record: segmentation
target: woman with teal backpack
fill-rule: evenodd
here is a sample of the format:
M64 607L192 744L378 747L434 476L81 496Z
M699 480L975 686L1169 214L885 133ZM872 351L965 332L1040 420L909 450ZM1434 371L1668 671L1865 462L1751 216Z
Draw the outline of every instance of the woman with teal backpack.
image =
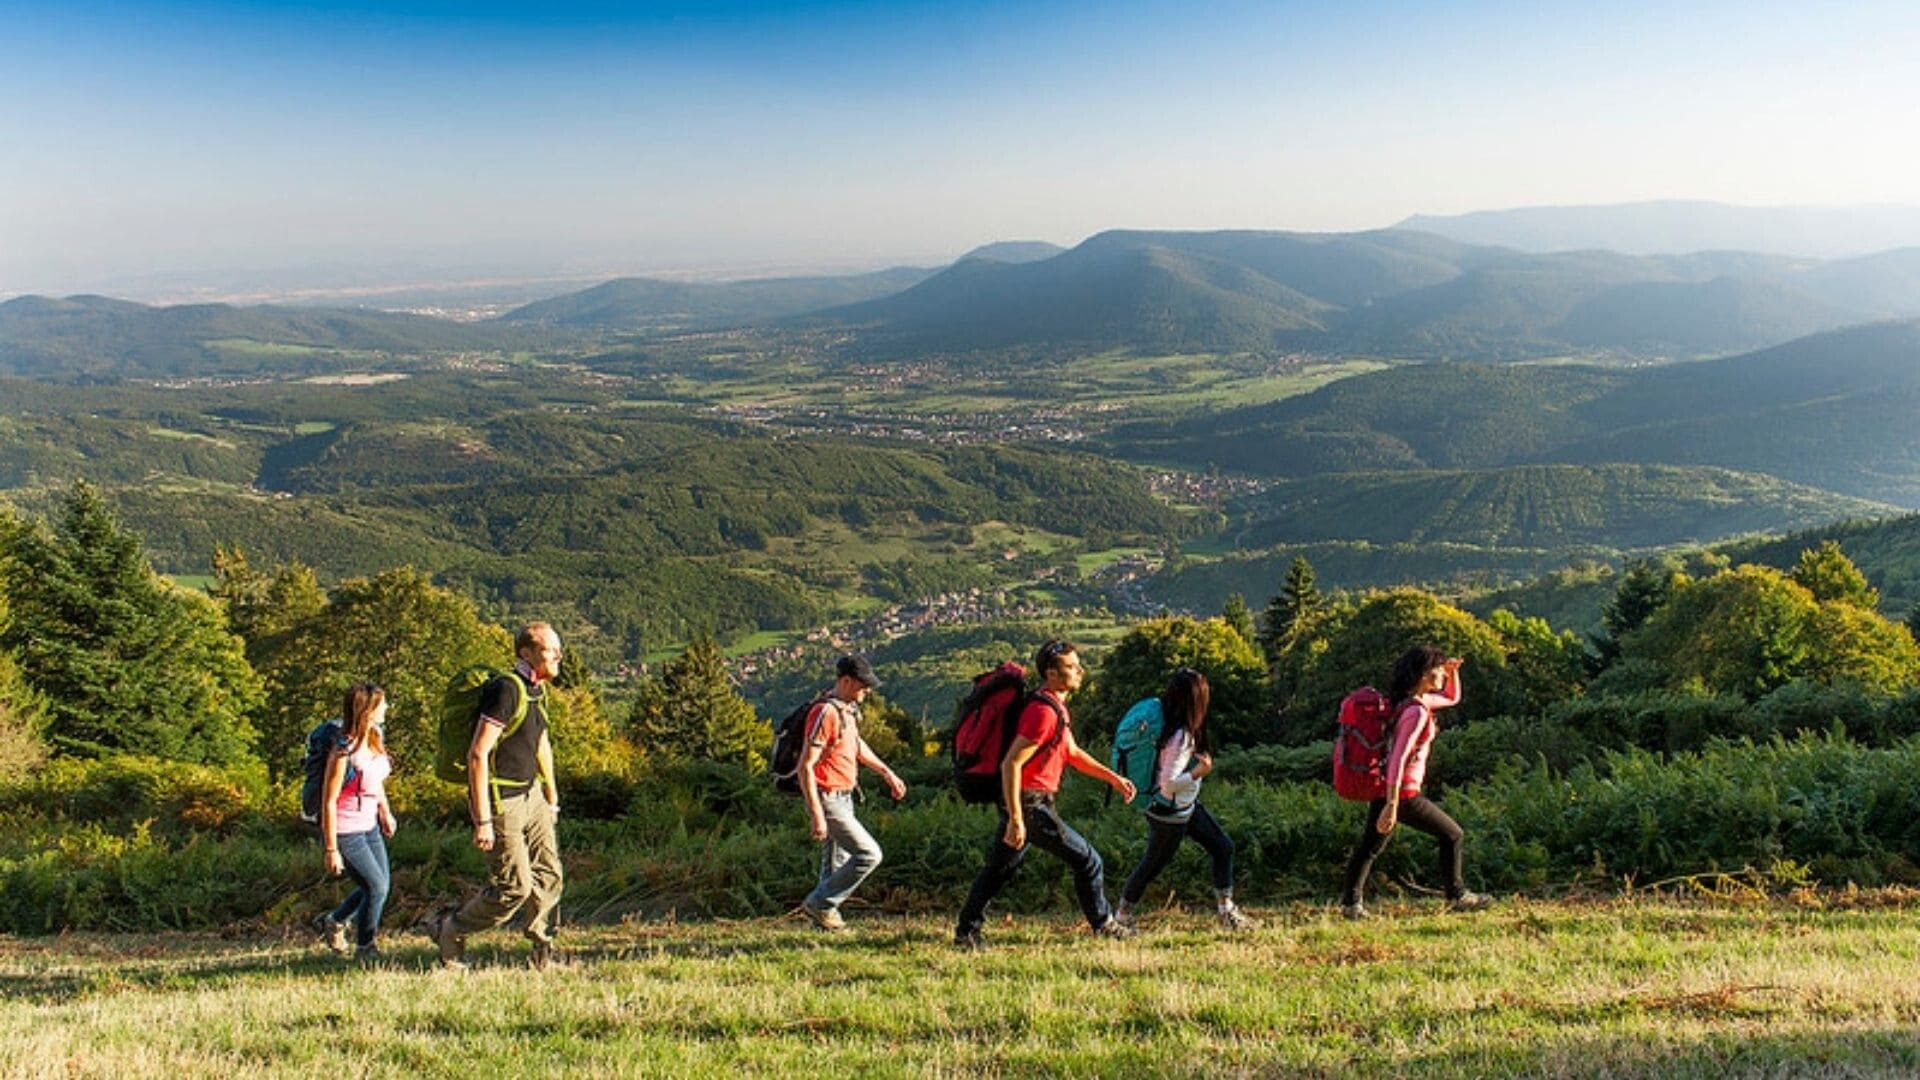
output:
M1210 813L1198 802L1201 782L1213 769L1210 742L1204 722L1210 703L1210 686L1204 675L1190 667L1176 670L1162 695L1137 702L1122 721L1115 742L1116 771L1128 776L1144 776L1151 761L1151 782L1139 784L1135 804L1143 807L1149 831L1144 855L1125 883L1115 918L1130 925L1133 906L1140 901L1149 885L1174 857L1183 840L1193 840L1212 860L1212 880L1220 926L1235 931L1250 929L1256 924L1236 907L1232 897L1233 843Z

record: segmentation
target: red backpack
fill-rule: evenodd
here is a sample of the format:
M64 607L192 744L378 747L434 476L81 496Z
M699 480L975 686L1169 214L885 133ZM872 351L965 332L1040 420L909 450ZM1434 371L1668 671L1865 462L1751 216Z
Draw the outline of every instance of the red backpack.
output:
M1394 709L1387 697L1371 687L1362 687L1346 696L1340 704L1338 732L1333 745L1333 785L1338 795L1347 800L1368 802L1387 797L1386 759L1393 735Z
M962 703L953 738L952 753L955 786L963 802L970 804L997 804L1001 799L1000 764L1018 726L1019 714L1026 698L1026 671L1020 664L1010 661L974 678L972 689Z

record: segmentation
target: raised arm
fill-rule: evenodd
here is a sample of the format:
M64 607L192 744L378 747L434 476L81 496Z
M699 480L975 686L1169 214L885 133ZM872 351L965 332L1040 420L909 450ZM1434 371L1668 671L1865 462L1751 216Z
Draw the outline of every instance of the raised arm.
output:
M1429 692L1418 695L1419 702L1430 710L1436 710L1453 707L1458 704L1462 697L1461 677L1458 662L1449 662L1446 671L1446 683L1439 693Z

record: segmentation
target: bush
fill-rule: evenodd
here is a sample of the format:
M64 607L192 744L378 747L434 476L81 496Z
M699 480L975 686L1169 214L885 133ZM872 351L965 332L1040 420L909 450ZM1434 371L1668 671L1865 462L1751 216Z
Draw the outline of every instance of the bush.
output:
M1834 731L1755 742L1712 740L1696 751L1605 750L1562 773L1550 767L1562 729L1508 718L1449 733L1434 757L1436 773L1451 760L1479 778L1451 780L1438 797L1466 830L1468 882L1495 891L1638 882L1772 865L1801 866L1825 884L1920 882L1920 738L1869 749ZM0 931L203 929L237 924L298 925L345 892L344 882L322 878L313 844L277 807L286 794L248 788L251 812L219 829L178 826L195 804L183 794L206 777L146 761L51 767L44 776L0 789ZM661 771L636 788L619 820L562 817L560 840L569 875L565 907L572 920L603 920L625 915L766 916L790 910L813 885L818 858L796 799L775 792L764 775L733 764L697 762ZM1235 840L1238 895L1253 903L1289 898L1332 899L1365 809L1337 798L1323 774L1328 748L1320 746L1226 752L1202 799ZM977 872L998 822L991 809L962 807L939 780L942 762L916 762L903 803L869 796L860 812L887 854L859 900L891 910L956 910ZM393 928L482 882L485 867L464 826L405 818L392 844L395 888L388 921ZM1063 791L1062 814L1102 852L1114 890L1138 859L1146 839L1142 817L1077 776ZM1074 911L1072 881L1057 861L1035 854L997 905L1003 912ZM1404 829L1376 862L1375 893L1433 880L1434 843ZM1207 860L1188 849L1158 879L1147 902L1208 900ZM1591 733L1626 730L1642 721L1631 711L1585 714ZM1782 716L1818 716L1804 699L1775 705ZM610 784L597 794L574 793L577 803L614 800L622 789Z

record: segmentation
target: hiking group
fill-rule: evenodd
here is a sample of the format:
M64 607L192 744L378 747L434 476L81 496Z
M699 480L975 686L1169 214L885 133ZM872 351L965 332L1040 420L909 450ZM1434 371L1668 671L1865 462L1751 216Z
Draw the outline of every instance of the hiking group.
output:
M1013 879L1033 847L1061 860L1070 872L1081 911L1093 933L1119 939L1134 935L1134 907L1188 839L1207 854L1218 926L1236 932L1257 924L1233 902L1233 840L1199 797L1214 764L1207 719L1212 693L1205 674L1187 666L1174 671L1162 693L1134 704L1116 725L1110 762L1103 763L1078 744L1068 701L1086 677L1077 646L1056 638L1038 648L1031 670L1011 661L975 678L952 735L954 789L964 803L995 806L997 823L955 926L954 943L963 949L982 949L988 907ZM543 969L556 959L554 931L563 880L555 827L559 807L547 706L548 685L559 674L562 646L551 625L530 622L517 636L513 670L468 669L453 680L442 703L435 772L466 789L473 845L487 856L487 883L463 903L445 905L423 923L444 967L461 969L467 936L511 923L530 941L532 966ZM1421 790L1441 711L1461 701L1460 661L1431 646L1410 649L1392 666L1385 693L1362 687L1342 701L1333 757L1334 786L1342 797L1368 803L1367 817L1346 868L1339 910L1348 919L1368 916L1363 889L1373 864L1401 822L1436 838L1447 903L1456 910L1477 910L1490 901L1464 884L1461 828ZM848 928L841 907L882 862L883 850L856 814L859 769L876 772L896 801L908 787L863 738L862 703L880 682L868 658L849 654L838 659L832 685L776 724L770 768L776 788L797 796L820 854L817 878L799 908L813 925L834 933ZM385 841L398 827L385 793L392 766L382 743L385 692L367 682L348 690L340 717L321 724L308 737L302 814L319 829L326 872L351 878L355 888L338 907L315 920L330 948L368 961L380 957L376 936L391 881ZM1056 799L1068 768L1099 781L1140 812L1145 828L1142 854L1123 885L1117 907L1106 898L1103 857L1060 813Z

